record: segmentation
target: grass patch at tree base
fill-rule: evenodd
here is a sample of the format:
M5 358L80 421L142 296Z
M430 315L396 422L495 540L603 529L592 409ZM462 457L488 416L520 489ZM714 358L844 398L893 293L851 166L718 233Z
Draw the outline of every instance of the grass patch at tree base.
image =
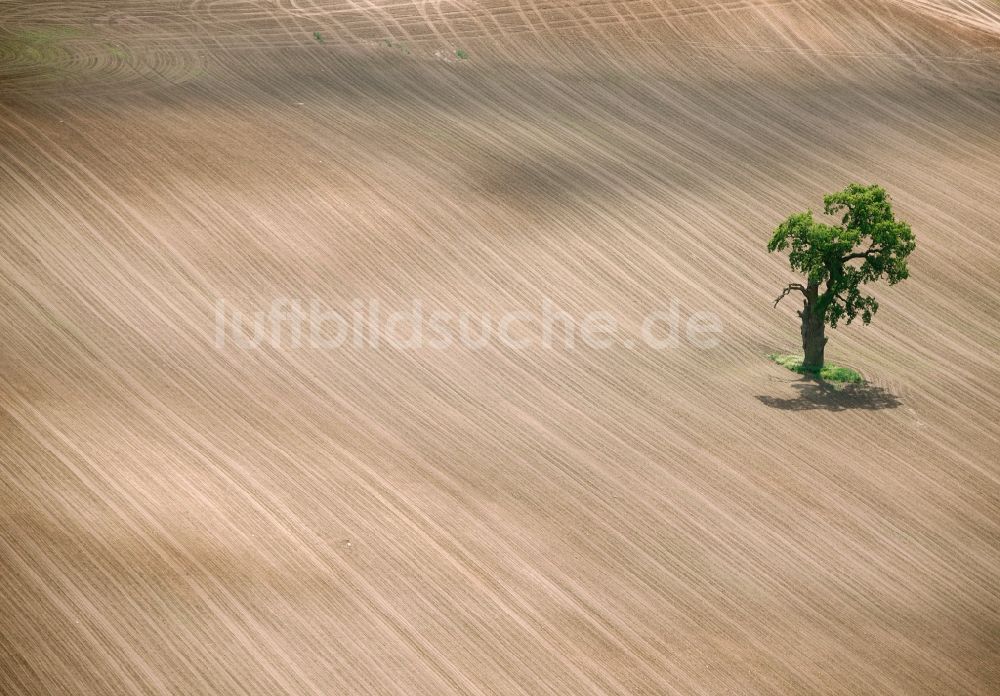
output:
M796 373L813 375L827 381L849 383L861 383L865 382L860 374L853 369L827 364L818 371L804 369L802 364L803 356L795 355L769 354L768 358Z

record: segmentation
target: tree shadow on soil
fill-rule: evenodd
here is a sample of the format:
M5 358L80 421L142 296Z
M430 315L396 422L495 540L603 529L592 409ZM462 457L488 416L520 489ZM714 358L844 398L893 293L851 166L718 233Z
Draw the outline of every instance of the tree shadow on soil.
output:
M824 410L831 411L860 410L877 410L897 408L903 403L895 395L880 387L865 383L836 386L825 380L805 375L800 381L791 385L800 392L796 398L782 398L766 395L757 395L757 399L767 407L789 411Z

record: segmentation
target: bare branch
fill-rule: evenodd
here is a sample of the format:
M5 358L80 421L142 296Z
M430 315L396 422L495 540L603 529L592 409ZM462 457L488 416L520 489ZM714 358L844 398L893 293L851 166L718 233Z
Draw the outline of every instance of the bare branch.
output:
M873 254L881 252L882 248L877 248L874 245L864 252L855 252L841 257L841 262L845 262L853 259L862 258L867 258Z
M774 303L774 307L777 307L778 303L792 291L797 290L801 292L804 296L806 293L806 289L803 285L795 283L796 284L790 284L784 288L781 294L775 299Z

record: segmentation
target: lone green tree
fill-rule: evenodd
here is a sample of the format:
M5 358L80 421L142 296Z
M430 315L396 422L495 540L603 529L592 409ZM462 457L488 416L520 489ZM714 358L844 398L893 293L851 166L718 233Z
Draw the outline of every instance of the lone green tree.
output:
M877 185L866 186L852 183L843 190L823 197L825 215L841 216L840 225L830 225L814 220L812 210L792 215L778 226L768 244L769 253L790 248L789 261L792 269L806 275L805 282L788 284L774 302L774 307L791 292L801 293L804 299L800 312L804 370L817 371L824 366L825 328L828 323L833 329L843 319L848 325L859 315L866 326L878 309L876 298L861 293L861 285L884 278L892 286L908 277L907 257L915 248L915 238L908 224L895 219L890 200L884 189Z

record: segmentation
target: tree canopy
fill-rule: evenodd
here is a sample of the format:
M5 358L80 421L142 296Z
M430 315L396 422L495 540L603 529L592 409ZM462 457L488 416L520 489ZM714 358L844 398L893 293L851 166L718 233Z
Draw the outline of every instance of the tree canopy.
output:
M895 219L889 197L881 186L852 183L843 190L823 197L825 215L840 216L840 225L831 225L814 219L812 211L793 214L777 227L768 245L771 252L790 248L789 260L792 269L805 274L807 282L789 284L775 301L775 305L791 292L797 291L806 296L806 310L816 314L833 328L844 318L848 325L860 314L863 323L868 325L878 308L877 299L860 291L864 284L884 278L891 286L908 277L907 257L915 248L915 238L909 225Z

